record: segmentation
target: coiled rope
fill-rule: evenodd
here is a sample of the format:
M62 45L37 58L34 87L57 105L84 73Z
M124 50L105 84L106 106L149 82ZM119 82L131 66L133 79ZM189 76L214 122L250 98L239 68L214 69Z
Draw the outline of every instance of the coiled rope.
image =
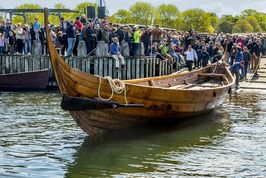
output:
M98 96L101 100L106 101L110 101L113 97L114 94L118 94L119 95L123 93L124 93L124 98L127 105L128 103L126 96L126 87L125 82L119 79L113 79L110 77L108 76L103 78L107 80L110 86L112 92L110 97L108 98L102 98L100 93L101 91L101 89L102 77L98 75L95 75L99 78L98 95Z

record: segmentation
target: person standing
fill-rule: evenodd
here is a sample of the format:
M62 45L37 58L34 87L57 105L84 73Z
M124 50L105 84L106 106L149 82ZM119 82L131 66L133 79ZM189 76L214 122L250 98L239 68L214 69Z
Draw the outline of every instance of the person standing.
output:
M135 26L133 30L134 31L133 36L133 56L136 56L137 54L138 48L140 44L140 40L142 33L140 29L139 30L137 26Z
M68 46L67 53L67 57L71 57L73 52L74 47L76 39L75 35L75 31L74 22L72 21L70 21L68 25L66 35L67 33L68 41Z
M22 54L23 46L24 45L23 42L23 27L22 29L20 22L19 24L18 22L17 27L15 31L16 37L16 44L17 48L16 50L18 54Z
M198 57L196 52L192 47L191 45L188 45L188 49L186 50L184 54L185 54L186 58L186 64L189 71L193 70L192 69L192 65L194 62L194 60L198 60Z
M41 28L41 24L39 23L38 18L35 18L35 22L33 24L33 29L35 33L36 37L35 36L36 40L39 40L39 32Z
M206 67L209 62L210 56L206 49L206 47L203 47L202 51L200 55L200 59L202 64L202 67Z
M32 45L31 41L31 37L30 30L28 25L25 25L23 33L24 37L24 55L30 55L31 53L32 46L31 43Z
M258 40L257 38L256 43L253 47L253 52L254 60L253 58L254 62L254 66L253 70L254 76L258 76L258 73L257 72L259 68L261 56L262 56L262 47L261 47L259 39Z
M250 52L249 52L247 47L246 46L242 49L244 49L243 55L244 67L244 79L247 80L247 73L248 65L249 65L251 60L251 56Z

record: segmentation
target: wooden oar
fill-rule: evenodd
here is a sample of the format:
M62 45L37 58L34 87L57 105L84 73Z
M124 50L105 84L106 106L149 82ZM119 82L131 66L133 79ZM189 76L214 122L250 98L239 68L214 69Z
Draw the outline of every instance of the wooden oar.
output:
M92 99L76 97L66 96L68 95L63 94L62 98L61 107L63 110L72 111L76 111L93 110L112 109L124 107L128 108L131 107L144 107L144 104L123 104L113 101L105 101L96 99Z

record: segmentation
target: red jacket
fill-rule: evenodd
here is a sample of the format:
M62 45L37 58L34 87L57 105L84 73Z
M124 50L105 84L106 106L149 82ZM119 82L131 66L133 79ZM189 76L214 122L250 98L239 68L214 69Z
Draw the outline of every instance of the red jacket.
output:
M76 20L74 24L77 25L79 30L82 30L83 29L83 25L80 20Z

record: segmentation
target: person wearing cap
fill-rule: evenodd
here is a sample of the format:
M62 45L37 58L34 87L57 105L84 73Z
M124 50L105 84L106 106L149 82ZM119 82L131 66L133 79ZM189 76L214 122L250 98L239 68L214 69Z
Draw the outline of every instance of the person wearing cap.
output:
M57 36L57 40L61 45L61 55L64 56L65 54L65 52L68 47L68 40L66 34L65 35L62 31L58 31Z
M121 61L121 65L123 70L127 69L125 67L125 62L124 58L121 54L121 49L118 38L116 37L114 38L113 39L113 43L111 43L110 48L110 52L111 56L115 59L115 63L116 71L118 71L119 67L119 60Z

